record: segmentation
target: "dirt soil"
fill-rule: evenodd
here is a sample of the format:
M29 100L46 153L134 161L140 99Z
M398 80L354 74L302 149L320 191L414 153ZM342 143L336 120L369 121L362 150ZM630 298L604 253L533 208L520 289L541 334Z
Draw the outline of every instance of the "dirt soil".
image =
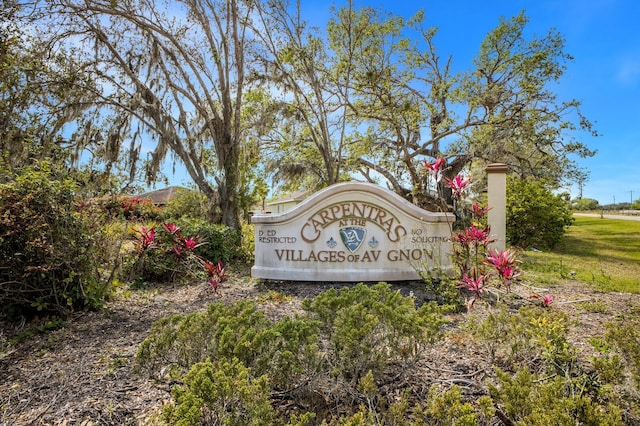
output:
M295 283L272 283L267 287L249 278L248 271L234 274L215 295L203 284L164 286L158 288L121 293L101 311L76 314L61 328L15 342L15 336L28 329L29 324L1 324L0 335L0 425L117 425L150 424L150 419L170 398L170 384L154 382L134 372L136 349L148 334L154 321L169 315L203 310L211 302L231 302L243 299L255 299L270 317L277 318L300 311L302 300L328 288L333 284ZM566 310L575 320L570 337L579 348L589 352L588 336L601 335L604 323L634 306L640 306L640 295L613 293L598 293L579 283L568 281L550 290L554 296L553 309ZM468 346L456 339L455 334L450 334L441 345L428 352L422 364L425 369L425 388L434 382L463 383L485 373L472 363L473 354L463 352ZM597 302L606 307L605 312L586 311L580 301ZM424 296L418 286L401 286L403 294L411 294L419 300ZM291 294L292 298L265 297L269 289ZM453 324L464 321L467 314L457 314L450 317Z

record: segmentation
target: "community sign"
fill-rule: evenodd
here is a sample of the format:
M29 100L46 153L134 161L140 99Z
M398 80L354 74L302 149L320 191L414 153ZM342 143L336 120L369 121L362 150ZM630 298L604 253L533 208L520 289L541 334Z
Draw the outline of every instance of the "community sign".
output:
M419 279L419 271L437 269L447 270L452 268L451 249L451 227L454 217L451 213L432 212L421 209L394 193L376 185L359 182L349 182L331 186L314 194L288 211L278 214L259 214L251 217L255 228L255 263L252 269L252 277L269 280L344 282L401 281Z

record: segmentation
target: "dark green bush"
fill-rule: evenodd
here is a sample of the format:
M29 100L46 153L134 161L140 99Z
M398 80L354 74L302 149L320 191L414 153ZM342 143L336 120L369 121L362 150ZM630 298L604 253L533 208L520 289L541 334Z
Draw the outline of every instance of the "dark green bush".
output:
M162 282L183 282L188 279L203 280L207 277L203 262L209 259L204 259L196 255L194 250L187 247L185 241L192 238L195 245L198 237L184 234L177 227L175 233L166 229L164 225L160 226L152 224L147 226L143 225L133 226L129 228L134 247L124 256L122 268L122 279L128 281L135 287Z
M193 366L183 379L184 384L173 388L172 393L175 402L166 406L163 411L163 418L168 424L184 426L193 425L257 426L261 425L268 426L273 425L277 417L269 401L270 391L267 376L252 378L248 369L238 359L234 358L228 361L224 359L212 362L208 359Z
M506 206L507 210L506 225L507 239L510 244L517 247L527 248L534 247L540 249L550 249L557 245L562 239L568 227L574 222L570 207L561 195L557 195L547 188L543 181L510 177L508 181Z
M178 258L173 252L158 248L149 250L141 251L137 250L125 256L122 263L122 277L119 279L129 282L133 288L141 288L160 283L167 283L184 282L185 280L192 279L204 280L206 276L204 270L197 260L191 257Z
M11 182L0 185L0 284L0 309L3 314L14 315L32 315L39 311L63 316L72 310L98 307L111 292L110 281L101 279L100 270L103 261L108 258L106 244L102 237L99 218L91 215L90 210L81 210L75 203L75 183L70 179L53 179L48 165L44 163L38 167L26 169Z
M424 304L417 310L412 298L402 296L399 291L393 291L387 283L379 283L373 286L359 284L353 288L333 289L324 292L312 299L306 299L303 305L313 318L321 323L322 330L328 337L327 341L329 345L325 350L333 375L339 375L348 381L354 381L362 377L370 370L376 375L381 374L389 365L399 365L403 368L419 359L422 345L435 342L440 336L440 328L445 323L440 308L434 303Z
M236 358L252 369L254 375L268 374L273 386L280 388L296 387L300 376L313 371L317 362L317 324L307 319L299 318L295 319L287 318L277 322L270 322L252 301L242 301L229 306L221 304L210 304L206 312L178 315L160 320L154 326L150 334L139 347L136 358L141 366L155 376L166 367L170 367L177 377L189 370L191 366L206 359Z
M226 263L242 257L242 236L240 232L232 228L222 225L212 224L204 220L192 219L183 219L176 222L182 229L183 235L198 236L198 241L202 244L195 250L197 255L214 262L221 260Z
M187 280L203 280L208 276L204 265L206 261L216 265L220 260L225 264L232 260L243 258L240 232L222 225L213 225L201 220L183 220L171 223L140 225L130 227L134 247L123 259L122 278L136 286L164 282L183 282ZM175 230L170 231L168 227Z

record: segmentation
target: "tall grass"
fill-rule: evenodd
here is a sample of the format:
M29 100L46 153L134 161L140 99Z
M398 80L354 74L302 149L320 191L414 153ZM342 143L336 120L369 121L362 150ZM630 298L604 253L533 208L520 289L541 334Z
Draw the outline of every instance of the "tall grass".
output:
M557 284L566 279L577 280L591 285L598 290L608 292L621 292L640 293L640 221L595 218L577 216L575 222L569 229L563 242L550 252L539 252L527 251L523 253L523 269L539 284Z

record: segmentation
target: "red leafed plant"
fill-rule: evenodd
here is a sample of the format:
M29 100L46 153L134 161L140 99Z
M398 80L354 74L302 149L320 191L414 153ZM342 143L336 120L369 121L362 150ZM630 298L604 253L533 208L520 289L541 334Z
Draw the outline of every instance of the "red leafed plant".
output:
M495 240L491 235L491 229L486 223L486 216L491 207L481 206L477 203L470 205L462 201L471 185L470 179L459 174L452 179L445 178L445 182L452 192L455 210L458 217L464 223L466 218L468 224L464 229L455 232L452 240L454 244L454 260L459 272L457 283L457 288L467 293L466 304L468 311L472 308L475 302L483 297L488 293L493 293L498 289L504 287L508 293L512 286L521 277L521 272L518 266L517 252L511 249L499 250L489 247ZM444 165L444 161L437 161L433 165L425 162L424 169L436 178ZM545 306L549 306L554 298L550 295L535 295L530 298L540 301Z
M553 295L550 294L544 295L535 294L530 296L530 298L538 301L545 307L550 307L553 302Z
M137 235L137 239L136 242L143 251L148 249L154 246L156 237L155 225L148 228L142 225L139 229L131 228Z
M202 277L204 268L210 288L217 290L218 286L228 278L222 261L214 263L206 259L196 252L197 248L204 244L198 235L192 236L184 236L181 228L174 223L164 223L156 232L156 226L142 226L133 229L138 255L130 274L129 279L142 282L158 280L170 280Z
M434 163L430 163L424 160L424 169L429 172L436 182L440 180L442 172L442 169L445 163L445 158L438 158Z
M455 197L459 199L463 197L464 191L469 187L471 182L469 178L466 178L461 175L457 175L452 179L445 179L447 184L451 189Z
M215 292L217 292L218 285L222 283L227 280L227 275L222 261L218 261L216 265L209 261L204 261L203 264L208 274L208 283L211 289Z
M485 262L494 268L496 273L500 280L501 284L503 284L509 289L513 281L520 276L520 272L516 265L518 262L516 258L516 252L511 250L504 250L502 251L489 248Z

